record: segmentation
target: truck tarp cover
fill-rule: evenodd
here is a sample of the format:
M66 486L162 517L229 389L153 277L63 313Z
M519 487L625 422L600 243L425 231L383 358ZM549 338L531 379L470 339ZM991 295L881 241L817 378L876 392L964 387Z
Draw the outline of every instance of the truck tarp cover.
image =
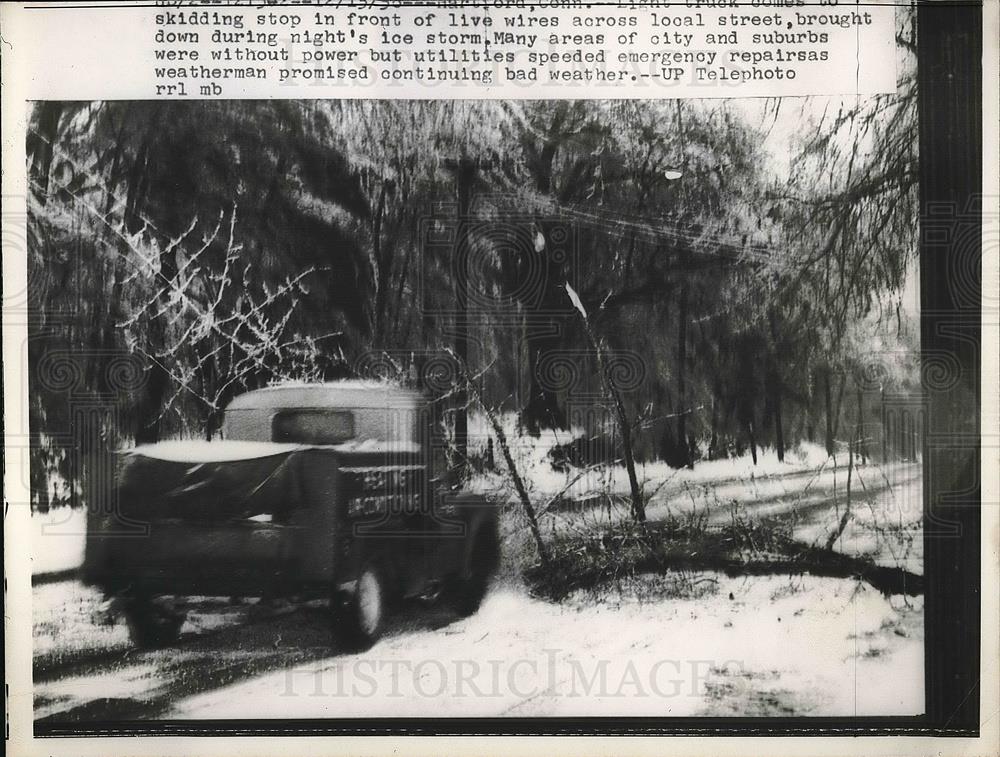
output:
M124 452L119 482L119 505L124 516L146 521L170 518L216 522L270 513L277 523L294 507L301 496L297 473L296 453L308 447L292 444L221 441L208 442L184 441L146 445Z

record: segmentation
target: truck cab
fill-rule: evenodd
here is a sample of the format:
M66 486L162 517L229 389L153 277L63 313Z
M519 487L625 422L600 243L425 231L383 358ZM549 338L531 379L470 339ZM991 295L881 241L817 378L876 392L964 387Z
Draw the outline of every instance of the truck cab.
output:
M317 384L284 384L253 391L235 398L225 410L220 441L175 440L121 451L113 502L89 522L84 579L122 600L135 640L146 647L167 643L177 636L183 619L164 617L162 599L189 596L328 596L334 628L341 638L361 647L373 643L395 598L439 595L449 597L463 614L476 611L499 559L496 510L485 498L452 487L435 405L419 392L381 383L337 382Z

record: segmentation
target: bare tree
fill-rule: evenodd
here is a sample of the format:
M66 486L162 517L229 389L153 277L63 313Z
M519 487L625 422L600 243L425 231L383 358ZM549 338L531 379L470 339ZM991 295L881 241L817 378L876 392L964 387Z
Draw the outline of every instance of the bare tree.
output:
M204 433L210 439L218 428L223 407L231 397L255 384L288 379L319 380L317 355L320 342L327 337L340 336L337 332L317 337L286 333L301 296L307 292L304 283L316 270L311 266L272 289L264 285L255 286L241 245L235 241L236 207L232 208L227 223L221 214L212 232L196 244L188 244L196 220L183 235L166 245L179 264L174 276L164 277L156 264L164 252L153 239L132 238L127 241L136 267L125 283L140 284L135 290L150 293L118 327L123 329L127 341L170 379L170 390L161 409L161 415L178 410L183 398L194 398L205 420ZM162 337L154 347L142 338L155 328ZM211 249L222 247L221 265L209 261Z
M549 564L549 555L540 530L536 511L532 503L523 479L512 454L505 432L495 410L485 401L482 388L478 383L478 379L470 374L466 365L449 347L445 350L459 365L460 375L459 384L465 387L482 409L490 424L505 462L523 511L528 521L530 531L535 542L540 561L544 567Z
M566 282L565 287L568 296L580 314L589 341L595 353L600 380L605 394L614 407L617 427L622 447L622 451L629 479L632 514L636 522L645 522L645 506L637 477L632 444L633 424L629 421L620 392L614 381L613 376L607 371L603 348L591 326L587 312L575 290Z

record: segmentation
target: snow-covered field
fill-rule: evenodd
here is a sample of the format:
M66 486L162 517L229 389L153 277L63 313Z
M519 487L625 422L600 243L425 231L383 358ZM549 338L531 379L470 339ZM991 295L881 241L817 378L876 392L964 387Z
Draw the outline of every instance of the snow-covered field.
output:
M579 594L558 605L533 599L516 587L497 587L474 617L457 620L431 608L406 611L380 643L364 654L341 654L329 645L324 609L308 608L266 621L247 622L247 608L206 607L185 627L185 639L169 651L141 652L129 649L122 624L93 628L84 611L63 617L62 645L98 637L107 647L100 657L65 651L60 663L51 643L45 656L66 674L42 671L35 684L37 716L191 718L562 715L793 715L917 714L923 707L923 660L922 601L883 596L861 583L845 580L786 576L735 578L705 573L681 578L643 576L613 592ZM65 584L49 586L35 598L51 604L49 618L61 614L58 593L73 593L87 605L86 589Z
M179 643L169 650L143 652L132 647L123 620L107 617L99 593L58 575L81 564L85 514L65 509L34 516L33 571L40 580L33 590L35 701L37 718L75 719L514 715L793 715L918 714L923 706L923 598L885 597L858 580L781 575L734 578L710 572L638 576L621 585L600 586L556 604L531 597L512 571L472 618L458 619L442 608L410 607L395 619L385 639L363 655L344 654L330 644L328 610L321 603L276 608L252 602L203 599L192 606ZM674 471L659 464L639 469L647 492L656 491L646 511L650 519L697 519L709 528L739 519L785 527L796 540L821 546L838 524L847 502L847 471L813 448L806 448L782 462L765 450L755 467L748 458L697 464L694 470ZM921 574L921 466L916 463L856 466L851 475L851 512L836 549ZM538 458L527 470L533 498L543 501L560 493L579 472L554 472L544 456L545 439L522 455ZM584 500L579 507L554 508L542 517L545 529L575 528L626 516L627 509L605 511ZM596 472L610 481L581 478L570 492L582 497L596 486L628 492L623 470ZM483 491L501 491L503 472L479 475L475 484Z
M364 655L320 660L192 698L173 707L167 716L199 718L247 717L247 702L265 706L272 717L403 716L753 715L786 714L809 715L916 714L923 708L923 655L920 605L887 600L868 588L837 580L772 578L741 580L705 575L716 591L691 599L656 599L655 579L644 580L617 599L593 603L592 597L576 597L557 607L510 590L495 593L476 616L442 629L395 636Z
M849 477L847 454L830 457L821 446L804 442L788 450L781 462L773 448L760 449L756 464L748 453L742 457L696 463L692 469L674 469L661 462L637 464L637 479L649 500L646 511L648 520L704 518L707 525L721 526L736 517L749 522L772 521L788 526L793 537L808 544L824 544L829 534L837 528L850 491L850 516L836 549L855 555L870 557L878 563L922 573L922 466L918 463L861 464L856 459ZM513 456L533 502L543 512L543 527L570 528L628 519L629 482L623 466L601 466L585 472L574 467L564 471L554 470L547 455L554 445L567 443L582 432L543 431L538 437L517 436L516 418L510 413L502 418L508 437L514 440ZM476 474L471 487L496 499L517 503L501 456L496 450L497 471ZM595 494L612 493L621 499L619 506L602 513L595 509ZM556 499L570 503L569 512L562 506L546 509Z
M66 507L53 509L46 513L31 513L32 531L31 556L32 562L32 574L57 573L78 568L83 563L86 526L86 510Z
M516 414L508 413L500 419L510 444L512 455L529 492L540 502L557 495L582 499L595 491L610 491L625 495L630 489L624 466L600 466L582 475L580 470L572 467L566 471L553 470L549 454L553 447L570 442L584 433L579 429L567 431L542 430L538 437L518 433ZM825 450L816 444L803 443L786 451L785 460L779 461L777 453L773 448L760 448L756 465L749 454L740 457L698 462L693 469L674 469L663 462L637 463L637 478L648 494L661 488L729 481L740 481L816 470L827 465L833 467ZM513 496L504 460L499 450L494 449L497 471L481 473L473 477L471 484L473 490L494 495ZM484 454L485 445L482 441L490 436L483 420L475 416L470 419L470 453ZM846 465L846 454L839 462L841 466Z

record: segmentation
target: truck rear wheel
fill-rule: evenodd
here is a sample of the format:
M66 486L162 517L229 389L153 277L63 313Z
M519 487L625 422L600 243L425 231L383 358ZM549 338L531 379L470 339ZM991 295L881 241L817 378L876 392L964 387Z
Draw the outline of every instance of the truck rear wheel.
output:
M483 529L476 536L467 559L467 564L458 580L453 594L455 609L464 617L474 614L479 608L499 564L499 543L496 535L491 529Z
M383 572L374 564L368 564L362 570L358 577L355 590L351 595L336 602L334 623L336 630L344 643L353 651L360 651L370 648L379 638L384 627L387 599L387 587Z
M170 645L178 640L185 618L185 613L179 613L159 605L149 597L142 596L125 599L123 610L132 640L140 649L154 649Z

